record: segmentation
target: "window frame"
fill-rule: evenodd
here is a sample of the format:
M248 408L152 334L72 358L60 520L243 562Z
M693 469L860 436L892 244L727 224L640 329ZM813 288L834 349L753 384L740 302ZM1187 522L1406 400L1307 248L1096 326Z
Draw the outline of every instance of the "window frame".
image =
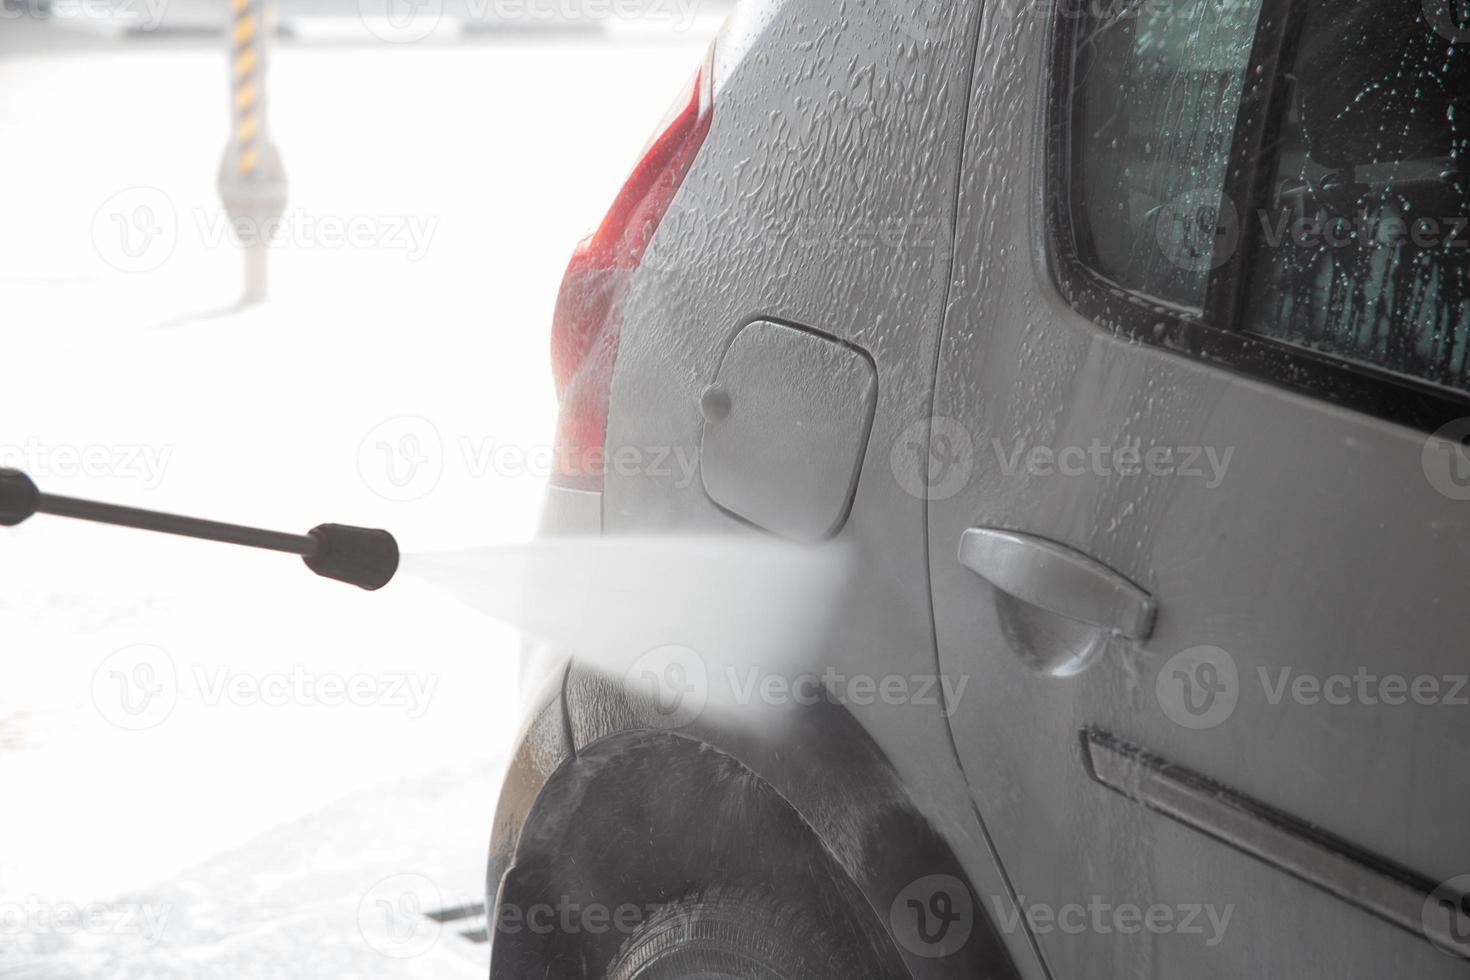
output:
M1046 70L1044 191L1046 251L1055 284L1071 307L1095 324L1114 333L1327 402L1425 432L1434 432L1455 419L1470 416L1470 395L1242 329L1258 237L1246 219L1231 258L1210 273L1202 315L1196 315L1113 282L1092 267L1078 254L1069 182L1081 148L1074 143L1071 104L1074 42L1085 17L1067 15L1058 3L1049 30L1051 42ZM1269 198L1288 92L1282 67L1293 67L1307 0L1263 0L1228 158L1223 198L1243 217L1261 212Z

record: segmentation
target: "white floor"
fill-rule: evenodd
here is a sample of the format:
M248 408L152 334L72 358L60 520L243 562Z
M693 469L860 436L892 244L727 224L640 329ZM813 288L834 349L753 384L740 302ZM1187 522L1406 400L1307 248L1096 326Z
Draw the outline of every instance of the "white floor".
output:
M537 461L554 421L546 328L569 247L601 214L636 152L708 42L708 29L639 42L524 38L516 43L281 46L271 75L272 123L292 181L288 241L272 252L273 301L234 312L242 259L219 235L214 178L226 130L224 50L199 40L58 46L0 21L0 128L8 151L0 192L0 464L25 468L48 490L301 532L324 520L391 528L410 552L526 538L535 521L544 474ZM517 718L513 635L413 581L371 595L313 577L295 559L46 518L0 534L0 974L8 978L483 976L483 949L418 914L479 898L495 789ZM333 240L335 226L355 228L356 244Z

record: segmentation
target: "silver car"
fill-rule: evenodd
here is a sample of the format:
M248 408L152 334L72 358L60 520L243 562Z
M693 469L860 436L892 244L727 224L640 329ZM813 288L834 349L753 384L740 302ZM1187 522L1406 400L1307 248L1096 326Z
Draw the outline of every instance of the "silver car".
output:
M551 343L562 408L547 535L728 537L843 552L850 575L831 598L809 675L758 678L748 711L685 711L682 699L720 682L707 661L663 653L657 670L612 672L565 649L542 649L527 662L534 697L494 824L489 875L493 977L640 979L1464 977L1470 952L1470 778L1470 645L1470 21L1449 0L743 0L597 230L576 249L557 308ZM613 463L655 450L697 461L697 475Z

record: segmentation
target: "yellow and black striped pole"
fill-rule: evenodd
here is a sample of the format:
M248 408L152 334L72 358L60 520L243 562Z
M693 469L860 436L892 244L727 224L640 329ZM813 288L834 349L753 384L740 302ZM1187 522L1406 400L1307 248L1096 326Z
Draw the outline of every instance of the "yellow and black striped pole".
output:
M247 179L258 169L260 141L264 138L264 73L266 65L264 46L264 5L258 0L231 0L230 40L231 44L231 75L232 147L233 163L237 173L243 179Z
M230 21L228 27L231 132L220 172L220 188L223 204L246 254L245 302L256 302L266 298L268 249L277 224L286 209L287 181L279 154L269 136L266 97L266 71L268 64L268 41L273 24L268 0L230 0Z

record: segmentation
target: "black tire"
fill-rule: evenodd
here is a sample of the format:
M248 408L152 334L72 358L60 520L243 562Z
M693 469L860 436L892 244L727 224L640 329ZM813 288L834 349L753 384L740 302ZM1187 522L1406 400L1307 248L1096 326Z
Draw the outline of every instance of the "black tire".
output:
M607 980L868 980L876 975L856 954L853 943L821 924L817 918L765 894L753 891L726 889L695 894L661 909L624 943L607 972Z

